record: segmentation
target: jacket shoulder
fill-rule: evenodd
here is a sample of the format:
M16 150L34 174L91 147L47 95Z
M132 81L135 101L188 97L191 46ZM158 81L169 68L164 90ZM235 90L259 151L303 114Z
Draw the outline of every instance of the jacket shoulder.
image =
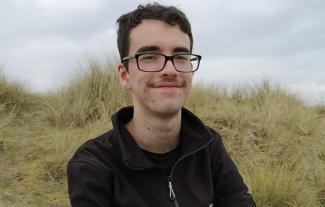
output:
M112 146L112 137L113 135L112 130L110 130L96 137L97 138L90 139L80 146L69 161L69 163L74 162L81 162L93 164L99 161L102 161L108 158L106 155L111 150Z
M211 128L207 128L213 136L213 141L210 148L211 164L212 171L214 182L216 194L215 201L218 206L243 206L256 207L252 196L248 193L248 189L244 182L242 177L237 167L227 151L222 141L222 137L218 132Z
M78 206L82 207L87 206L111 206L113 184L114 176L111 160L109 153L112 147L111 141L113 132L109 131L93 139L89 140L79 147L79 148L68 163L67 168L67 182L70 201L72 206Z
M212 138L212 141L210 146L210 150L215 151L215 150L219 151L220 148L223 147L222 137L220 133L214 129L210 127L206 126L206 127L210 134Z

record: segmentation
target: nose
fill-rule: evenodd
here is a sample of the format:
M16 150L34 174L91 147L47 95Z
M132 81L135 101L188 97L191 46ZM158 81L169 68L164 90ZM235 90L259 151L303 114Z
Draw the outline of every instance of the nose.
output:
M166 64L162 71L162 74L165 76L176 76L178 73L175 68L173 63L171 59L169 60L167 60Z

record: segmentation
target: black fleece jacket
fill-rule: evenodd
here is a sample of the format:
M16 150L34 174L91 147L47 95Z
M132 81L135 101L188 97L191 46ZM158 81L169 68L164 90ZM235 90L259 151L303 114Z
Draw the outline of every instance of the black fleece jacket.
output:
M252 207L256 206L242 178L233 162L228 155L223 145L219 134L206 126L193 114L183 107L182 112L180 156L172 168L170 174L156 166L145 156L132 137L125 135L125 124L133 117L133 107L125 107L112 116L113 129L98 137L90 140L80 147L69 162L67 171L69 195L72 207L166 207L170 206L183 207Z

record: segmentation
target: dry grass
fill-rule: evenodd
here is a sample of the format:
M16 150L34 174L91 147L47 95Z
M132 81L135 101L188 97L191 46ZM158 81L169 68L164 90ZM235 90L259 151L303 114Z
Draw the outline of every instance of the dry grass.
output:
M49 101L48 105L51 109L50 112L49 121L56 126L81 127L100 119L109 123L111 114L115 111L122 105L126 105L130 103L130 98L126 91L122 89L115 71L113 69L115 66L111 64L103 65L93 61L89 61L88 70L81 72L83 75L76 75L67 85L48 97Z
M235 90L230 93L220 87L212 85L195 85L186 106L199 116L205 123L221 132L226 146L230 154L238 165L257 202L258 206L264 207L295 206L310 207L325 206L325 106L306 106L295 96L280 88L266 82L251 88L244 88ZM111 128L110 115L119 108L130 103L130 95L121 89L112 64L101 65L90 60L88 69L76 76L68 84L57 91L43 95L39 95L27 92L21 84L7 80L4 75L0 73L0 206L24 206L28 207L41 206L69 206L66 183L66 163L78 146L89 138L99 134Z

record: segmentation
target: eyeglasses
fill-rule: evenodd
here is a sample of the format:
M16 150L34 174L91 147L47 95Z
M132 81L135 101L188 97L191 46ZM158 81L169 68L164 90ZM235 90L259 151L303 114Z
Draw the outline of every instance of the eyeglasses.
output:
M200 55L190 54L178 54L170 56L165 55L158 53L144 53L142 54L137 54L130 56L122 58L122 62L132 59L136 59L137 66L139 70L146 72L157 72L162 71L166 64L168 60L171 60L176 71L184 73L189 73L198 70L201 58L201 56Z

